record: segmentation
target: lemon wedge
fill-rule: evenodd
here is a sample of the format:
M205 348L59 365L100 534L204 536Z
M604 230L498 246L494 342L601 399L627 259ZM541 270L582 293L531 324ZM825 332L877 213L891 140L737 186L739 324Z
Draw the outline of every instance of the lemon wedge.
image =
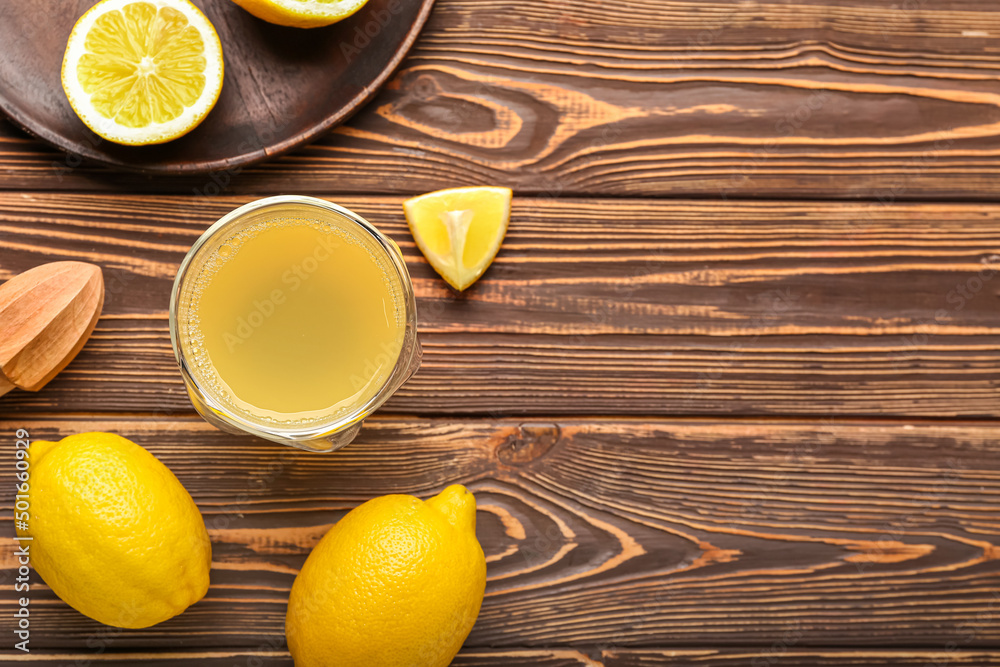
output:
M365 5L368 0L232 0L237 4L253 15L267 22L288 27L311 28L329 25L352 15Z
M170 141L194 129L209 113L218 99L223 81L222 47L215 29L201 11L188 0L101 0L76 22L69 38L62 66L62 84L73 110L89 128L104 139L124 145L147 145Z
M454 288L461 291L472 285L487 269L495 257L505 236L509 222L512 190L508 188L479 186L447 189L418 196L405 201L403 207L410 230L420 250L435 270Z

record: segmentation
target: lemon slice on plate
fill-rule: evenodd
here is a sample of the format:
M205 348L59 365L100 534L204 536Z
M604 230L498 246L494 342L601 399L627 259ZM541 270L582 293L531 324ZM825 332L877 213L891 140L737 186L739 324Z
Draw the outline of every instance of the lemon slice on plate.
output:
M352 15L365 5L368 0L232 0L253 15L265 21L278 25L302 28L311 28L329 25Z
M512 189L500 187L464 187L437 191L409 199L402 204L410 230L418 246L431 265L451 286L460 291L469 287L484 273L495 257L504 238L509 223Z
M222 47L215 29L201 11L188 0L101 0L80 18L71 32L62 66L62 84L73 110L90 129L103 138L119 144L142 145L162 143L180 137L195 128L207 115L218 99L223 81Z

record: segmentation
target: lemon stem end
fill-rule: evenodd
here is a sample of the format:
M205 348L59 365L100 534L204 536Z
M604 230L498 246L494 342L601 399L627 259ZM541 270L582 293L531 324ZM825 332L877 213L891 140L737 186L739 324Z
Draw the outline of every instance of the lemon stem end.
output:
M474 495L462 485L455 484L448 487L439 494L427 500L426 504L443 514L448 523L457 529L464 530L474 533L476 525L476 504Z

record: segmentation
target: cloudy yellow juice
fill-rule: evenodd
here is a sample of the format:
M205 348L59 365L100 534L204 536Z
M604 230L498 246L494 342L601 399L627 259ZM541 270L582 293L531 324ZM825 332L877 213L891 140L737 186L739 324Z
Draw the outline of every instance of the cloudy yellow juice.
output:
M330 421L361 406L378 393L392 372L403 343L406 324L405 302L399 278L384 251L370 235L344 221L291 214L256 222L215 238L199 255L198 264L192 266L181 304L178 328L191 376L227 410L257 423L293 428Z

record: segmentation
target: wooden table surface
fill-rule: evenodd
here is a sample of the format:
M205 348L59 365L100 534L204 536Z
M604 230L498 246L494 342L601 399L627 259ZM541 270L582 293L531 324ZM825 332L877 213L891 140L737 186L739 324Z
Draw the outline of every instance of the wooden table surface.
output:
M204 601L153 629L125 631L101 626L64 605L32 574L30 655L13 651L15 547L0 551L0 661L38 665L289 666L282 625L290 587L309 550L342 515L371 496L400 492L426 497L455 482L474 490L489 580L481 615L455 665L632 666L1000 665L1000 7L990 0L439 0L423 35L383 92L354 119L311 146L259 166L205 177L151 178L81 164L0 121L0 280L47 261L73 258L102 265L108 289L104 313L87 348L46 390L0 398L0 430L9 444L17 427L46 439L84 430L114 430L146 446L178 475L203 511L213 542L212 584ZM414 280L425 355L421 370L342 452L321 456L215 431L193 413L172 357L167 330L168 293L179 261L206 226L240 203L283 192L325 196L362 214L399 242ZM400 202L418 192L473 183L508 185L516 190L509 235L490 271L464 295L453 294L422 259L407 231ZM12 535L13 465L0 464L4 532Z

